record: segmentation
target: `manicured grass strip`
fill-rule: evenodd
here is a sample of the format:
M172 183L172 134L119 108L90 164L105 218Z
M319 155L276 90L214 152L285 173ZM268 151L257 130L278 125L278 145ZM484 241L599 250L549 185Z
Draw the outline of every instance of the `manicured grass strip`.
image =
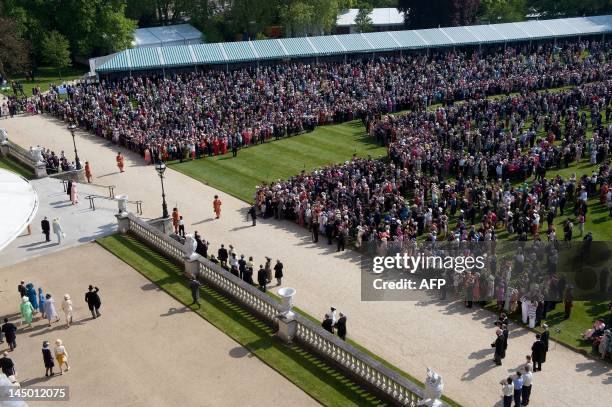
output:
M304 170L308 172L330 164L343 162L350 159L355 154L360 157L373 157L386 156L386 148L378 145L366 134L365 129L360 121L353 121L342 124L318 127L312 132L286 138L276 141L272 140L262 145L252 146L240 150L237 157L233 158L230 153L223 156L208 157L182 163L175 162L170 164L171 168L240 199L247 202L252 202L256 186L262 183L291 178Z
M245 308L205 284L202 288L201 309L191 305L191 294L186 279L180 275L182 269L131 236L121 235L113 235L98 240L99 244L142 274L169 294L208 321L247 349L319 402L329 406L379 406L387 404L375 395L371 394L341 372L323 360L296 345L287 345L275 337L273 330Z
M16 173L22 176L27 179L33 179L33 173L27 168L20 163L14 160L7 157L0 157L0 167L5 169Z

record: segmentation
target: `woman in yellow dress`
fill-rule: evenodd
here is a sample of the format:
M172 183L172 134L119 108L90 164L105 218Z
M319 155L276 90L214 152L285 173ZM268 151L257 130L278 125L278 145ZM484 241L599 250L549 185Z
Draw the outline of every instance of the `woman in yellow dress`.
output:
M66 349L63 345L61 340L57 339L55 343L56 345L55 350L54 348L55 357L58 363L61 375L63 375L64 370L62 368L65 363L66 367L66 373L70 368L68 362L68 354Z

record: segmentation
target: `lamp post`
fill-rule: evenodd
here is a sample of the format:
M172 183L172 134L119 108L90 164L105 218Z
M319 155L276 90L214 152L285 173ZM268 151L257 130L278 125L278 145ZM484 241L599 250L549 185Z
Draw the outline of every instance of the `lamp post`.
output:
M75 139L75 131L77 127L76 123L72 123L67 127L70 131L72 136L74 149L75 155L75 159L76 169L79 170L81 169L81 164L78 155Z
M163 214L162 217L164 218L168 218L168 213L167 206L165 198L165 194L164 185L163 181L164 177L163 175L166 169L166 168L165 164L161 161L159 161L155 166L155 168L159 176L161 181L162 193L162 210Z

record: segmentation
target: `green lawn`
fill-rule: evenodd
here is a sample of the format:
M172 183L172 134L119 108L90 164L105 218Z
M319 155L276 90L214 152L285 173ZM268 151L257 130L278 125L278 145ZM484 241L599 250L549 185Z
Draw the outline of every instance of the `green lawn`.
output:
M98 240L99 244L134 268L169 294L225 333L322 404L330 406L353 406L386 405L378 397L366 391L347 376L316 356L295 345L286 345L274 336L274 331L241 305L225 297L209 286L202 286L202 305L200 309L189 305L192 301L186 278L181 276L182 269L159 254L130 236L124 235L113 235Z
M22 176L27 179L33 179L33 172L28 169L16 161L11 159L7 157L0 157L0 168L2 168L16 173Z
M209 157L183 163L173 162L170 167L247 202L252 202L256 186L266 182L289 178L298 174L303 170L308 172L332 163L340 163L350 159L354 153L363 158L369 155L373 157L386 156L386 148L375 144L366 133L361 121L353 121L347 123L316 128L313 132L275 141L270 141L263 145L259 145L240 150L236 159L229 153L223 156Z
M13 92L10 86L10 81L13 80L18 81L22 83L25 96L28 97L32 96L32 89L37 86L40 86L42 92L49 90L51 84L59 85L63 82L82 78L87 71L87 69L80 67L70 67L61 71L61 80L59 73L56 69L48 67L39 67L34 72L34 82L26 80L24 75L17 75L9 78L9 88L1 91L8 96L13 96Z

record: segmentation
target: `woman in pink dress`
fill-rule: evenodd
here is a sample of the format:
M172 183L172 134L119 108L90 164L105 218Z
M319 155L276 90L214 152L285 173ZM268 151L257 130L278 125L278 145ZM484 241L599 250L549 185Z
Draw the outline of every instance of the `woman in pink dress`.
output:
M77 182L72 182L70 193L70 199L72 203L72 205L74 205L79 202L78 201Z

